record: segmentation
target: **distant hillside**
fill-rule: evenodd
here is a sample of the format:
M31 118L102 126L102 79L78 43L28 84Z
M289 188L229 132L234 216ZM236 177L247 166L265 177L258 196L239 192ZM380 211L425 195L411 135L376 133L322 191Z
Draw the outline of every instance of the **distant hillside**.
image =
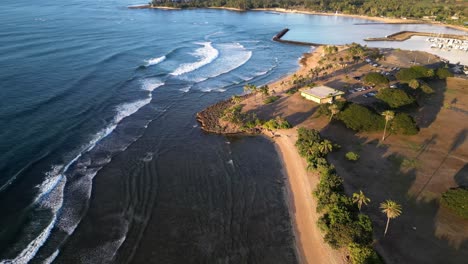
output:
M355 14L371 16L400 17L423 19L438 21L466 26L468 13L468 1L464 0L365 0L153 0L153 5L158 6L167 6L184 8L195 7L231 7L246 10L256 8L280 8L297 9L324 12L336 12L348 14Z

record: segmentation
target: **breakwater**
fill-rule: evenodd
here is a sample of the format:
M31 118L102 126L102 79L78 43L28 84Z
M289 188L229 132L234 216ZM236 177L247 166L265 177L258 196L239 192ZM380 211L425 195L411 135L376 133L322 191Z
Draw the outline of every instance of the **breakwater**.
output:
M310 42L306 42L287 40L283 40L282 37L290 30L287 28L285 28L275 35L272 39L274 41L282 43L297 45L306 46L321 46L325 44L314 43Z
M468 35L446 34L436 34L427 32L407 31L401 31L396 33L388 35L384 37L369 38L363 39L366 41L404 41L414 36L423 36L432 37L447 38L463 40L468 40Z

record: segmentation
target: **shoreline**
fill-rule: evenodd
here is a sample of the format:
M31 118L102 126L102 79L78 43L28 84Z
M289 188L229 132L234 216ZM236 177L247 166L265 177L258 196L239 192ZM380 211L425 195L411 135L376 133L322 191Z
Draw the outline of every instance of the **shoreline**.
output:
M215 9L233 11L237 12L260 11L297 14L317 15L328 16L337 16L355 18L363 19L367 20L380 22L384 24L427 24L446 27L468 32L468 27L466 27L459 25L446 24L434 21L430 21L413 19L392 18L384 17L377 17L354 14L335 13L331 13L312 11L302 10L296 9L274 8L265 8L243 9L236 8L230 7L205 7L201 8L186 8L189 9ZM182 10L183 8L172 7L158 6L154 6L147 4L131 6L127 8L134 9L149 9L172 10Z
M291 218L291 221L295 238L295 242L299 263L325 263L336 264L345 263L343 254L339 250L334 250L324 242L322 233L316 224L320 216L316 211L316 202L312 195L313 190L319 181L318 175L307 171L305 160L299 154L295 146L295 141L297 138L297 133L294 128L289 130L278 130L275 132L276 136L272 138L264 133L260 134L269 139L274 145L282 166L282 171L287 180L285 183L286 192L285 197Z
M267 130L262 129L260 133L254 134L269 139L274 145L280 161L282 165L282 172L287 179L285 182L285 201L288 207L292 227L294 234L294 238L297 256L299 263L327 263L337 264L346 263L344 252L339 250L335 250L325 243L322 233L317 224L320 214L316 212L316 202L312 192L319 181L318 175L308 171L306 161L299 154L294 143L297 139L297 127L284 130L275 130L273 138ZM318 61L323 51L323 47L319 47L303 55L299 63L299 68L293 73L284 76L268 84L270 88L276 91L278 95L284 95L287 87L282 84L289 82L295 74L300 75L306 74L309 69L318 65ZM246 112L259 106L255 101L255 97L248 94L243 98L247 105L244 109ZM202 126L203 130L211 133L224 134L222 131L210 131L210 125L207 130ZM228 129L227 134L231 134ZM216 103L219 104L224 101Z

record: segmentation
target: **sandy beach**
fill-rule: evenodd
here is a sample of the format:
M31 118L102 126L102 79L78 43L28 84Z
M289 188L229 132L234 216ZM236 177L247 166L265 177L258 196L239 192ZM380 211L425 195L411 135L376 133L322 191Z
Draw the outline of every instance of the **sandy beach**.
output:
M264 11L286 13L293 13L313 15L335 16L350 17L376 21L387 24L430 24L448 27L468 32L468 28L460 25L456 25L446 24L434 21L419 20L413 19L396 18L382 17L377 17L360 15L337 13L329 13L312 11L292 9L278 8L258 8L250 9L246 10L237 8L229 7L205 7L211 9L216 9L234 11L238 12L251 11ZM136 9L141 9L145 8L167 10L179 10L182 8L168 7L162 6L140 5L133 6L129 6L129 8Z
M314 15L335 16L350 17L376 21L387 24L432 24L456 29L466 31L468 32L468 28L463 26L447 24L442 23L434 21L430 21L411 19L395 18L381 17L377 17L360 15L337 13L329 13L312 11L291 9L279 8L256 8L249 11L265 11L285 13L293 13Z
M334 250L324 242L321 232L316 224L320 216L316 212L316 202L312 196L312 192L319 181L319 175L307 171L305 161L298 153L295 144L297 137L297 133L295 129L291 130L280 130L275 133L276 135L273 140L277 150L280 155L286 175L288 179L288 193L287 198L290 209L290 213L293 217L294 230L296 238L296 243L298 247L300 263L324 263L337 264L345 262L343 254L340 251Z

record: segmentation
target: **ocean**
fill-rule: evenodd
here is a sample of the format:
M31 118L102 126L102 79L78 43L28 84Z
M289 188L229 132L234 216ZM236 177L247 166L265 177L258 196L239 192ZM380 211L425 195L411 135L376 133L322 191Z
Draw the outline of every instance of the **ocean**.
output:
M349 25L366 21L353 18L313 16L267 12L237 12L204 9L179 11L130 9L126 6L142 3L135 0L65 1L49 0L39 1L3 0L0 5L2 11L0 33L0 250L0 263L298 263L290 216L285 197L285 179L278 156L271 142L260 137L227 137L202 133L195 119L196 112L218 101L242 93L245 83L263 85L294 71L302 54L311 48L279 44L270 39L281 29L289 27L294 37L294 28L308 27L321 43L334 42L329 29L344 27L353 40ZM380 36L382 25L366 26L372 36Z

